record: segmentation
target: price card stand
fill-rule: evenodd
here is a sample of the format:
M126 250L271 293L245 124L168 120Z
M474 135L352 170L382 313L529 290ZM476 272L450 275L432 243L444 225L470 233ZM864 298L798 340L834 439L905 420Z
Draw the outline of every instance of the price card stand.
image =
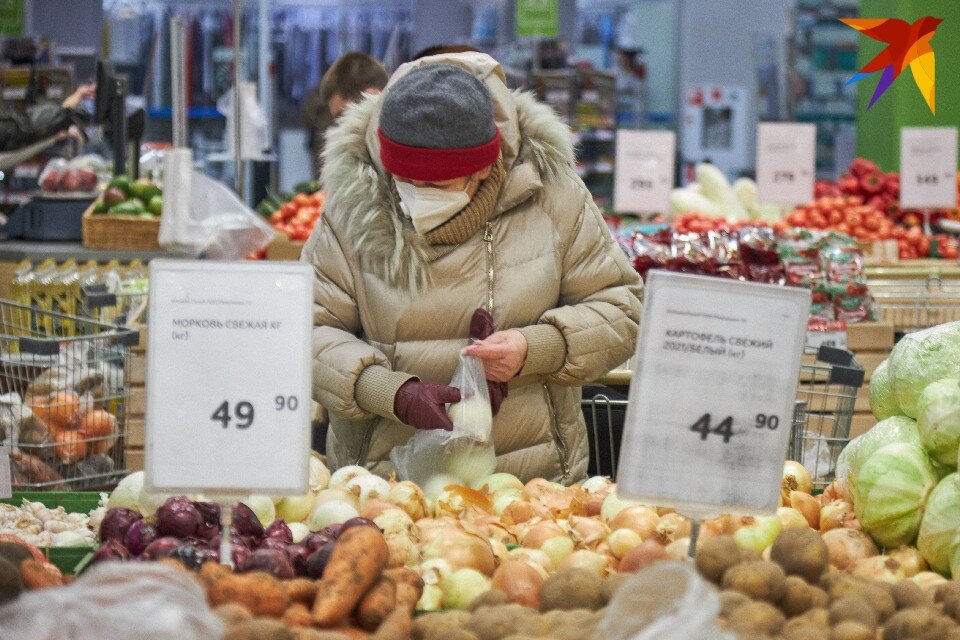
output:
M956 189L958 133L957 127L902 127L901 131L900 148L900 176L901 180L900 197L901 207L921 210L924 217L924 229L927 234L932 233L930 222L932 209L952 209L958 206Z
M809 290L741 282L652 270L646 285L643 323L629 399L618 473L618 490L641 501L674 508L695 523L725 513L756 515L774 513L779 503L780 481L789 438L810 303ZM691 554L696 546L691 535Z
M301 495L307 492L310 443L311 333L312 272L309 266L295 263L230 263L158 260L150 262L150 276L145 471L146 490L176 494L201 493L216 497L221 504L222 534L221 563L230 564L231 504L236 499L252 493L271 495Z
M616 156L614 180L614 210L619 213L668 213L670 194L674 184L676 134L671 131L650 131L618 130L616 134Z
M816 142L816 127L812 124L780 123L759 123L757 127L757 159L756 172L758 193L760 201L792 206L813 200L814 190Z

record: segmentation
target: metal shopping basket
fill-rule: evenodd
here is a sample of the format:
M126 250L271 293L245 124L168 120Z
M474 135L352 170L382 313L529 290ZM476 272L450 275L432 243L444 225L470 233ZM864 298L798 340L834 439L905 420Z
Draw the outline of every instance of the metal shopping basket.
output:
M960 320L960 281L954 280L945 281L938 275L930 275L925 278L881 280L871 280L869 284L877 320L893 324L896 331L909 332L930 327L947 322Z
M139 339L137 331L76 316L44 310L0 299L0 442L10 447L12 483L15 490L92 490L112 488L125 473L126 410L128 394L126 379L129 346L137 344Z
M849 439L850 428L857 394L864 381L864 370L852 353L844 349L823 346L818 349L808 349L805 353L805 361L802 365L787 457L804 464L813 476L816 488L824 488L832 481L837 457ZM612 388L585 388L582 408L585 418L590 454L588 469L590 475L604 475L615 479L628 401L625 393Z

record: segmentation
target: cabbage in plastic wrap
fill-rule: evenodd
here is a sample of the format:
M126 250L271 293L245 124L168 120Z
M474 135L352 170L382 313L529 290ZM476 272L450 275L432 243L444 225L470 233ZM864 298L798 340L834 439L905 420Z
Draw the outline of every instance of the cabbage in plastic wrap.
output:
M891 378L889 372L889 359L885 359L873 372L869 385L869 402L872 413L879 421L902 413L893 391Z
M923 447L934 461L944 466L956 466L960 444L960 379L949 378L934 382L927 386L919 399L917 423Z
M933 570L945 573L950 570L951 557L960 544L960 480L960 474L954 473L943 479L930 494L922 520L917 541L917 548Z
M916 419L918 413L918 404L920 396L928 384L944 378L960 378L960 322L951 322L907 335L897 343L889 358L889 371L896 400L905 415Z
M845 477L852 490L855 491L860 468L872 454L885 445L904 442L920 445L920 435L915 421L904 416L894 416L878 423L871 429L849 442L840 453L837 463L837 477Z

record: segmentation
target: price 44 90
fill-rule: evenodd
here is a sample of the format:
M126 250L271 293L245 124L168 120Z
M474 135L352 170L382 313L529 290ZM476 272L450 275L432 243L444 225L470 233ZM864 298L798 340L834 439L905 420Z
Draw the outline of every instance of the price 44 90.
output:
M219 404L211 416L212 422L219 422L224 429L228 429L235 420L237 429L246 429L253 426L256 413L253 403L245 400L235 402L231 405L230 401L225 400ZM296 396L287 396L279 395L274 398L274 411L296 411L300 403Z
M723 418L715 425L710 413L705 413L688 429L700 434L700 439L705 441L712 435L722 437L724 443L729 443L731 438L738 433L734 428L734 421L731 415ZM779 426L779 419L778 415L761 413L756 415L753 426L757 429L763 429L776 430Z

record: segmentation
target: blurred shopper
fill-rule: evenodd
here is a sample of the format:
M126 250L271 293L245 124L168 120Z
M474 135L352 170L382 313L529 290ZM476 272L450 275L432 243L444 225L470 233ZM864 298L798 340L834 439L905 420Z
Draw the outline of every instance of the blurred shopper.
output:
M301 256L314 267L314 398L331 413L326 455L333 468L358 463L385 477L393 471L389 453L420 429L451 429L444 404L460 401L460 390L448 386L468 337L480 339L465 350L484 362L494 415L493 436L499 469L529 480L538 476L567 484L585 479L589 453L579 388L627 360L633 354L640 315L641 282L610 233L590 193L573 170L574 155L570 131L549 108L528 94L508 91L499 63L483 53L432 56L399 67L381 97L350 106L329 135L324 161L325 210Z
M55 136L60 139L72 136L83 142L80 130L90 117L80 109L80 103L84 100L92 98L95 92L95 84L80 86L59 105L40 105L27 108L24 112L8 109L0 111L0 151L7 152L14 151Z
M343 112L348 104L361 100L364 94L378 94L388 82L387 70L374 58L362 52L350 52L337 59L326 72L318 85L307 94L301 105L301 118L308 132L308 140L314 177L318 177L322 167L322 155L325 143L326 132Z

